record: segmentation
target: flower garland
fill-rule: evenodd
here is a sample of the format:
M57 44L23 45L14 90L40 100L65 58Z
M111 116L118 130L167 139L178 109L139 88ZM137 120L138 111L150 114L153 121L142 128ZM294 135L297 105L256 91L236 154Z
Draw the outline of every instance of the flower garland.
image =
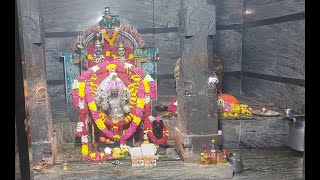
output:
M106 154L103 152L93 152L95 153L91 153L85 156L84 158L89 161L98 162L103 162L106 158Z
M103 31L103 36L106 41L111 45L109 46L113 46L115 40L118 34L118 30L115 30L112 35L112 38L110 39L106 32L107 31Z
M149 116L145 116L144 125L145 133L146 131L147 135L153 143L159 144L163 144L168 141L169 133L165 124L166 123L163 123L163 127L162 131L163 135L162 138L159 139L154 136L152 129L152 123L150 119L151 118L150 114L144 114ZM150 112L150 104L149 104L145 106L145 112ZM160 119L159 115L156 119L156 120L160 120Z
M105 61L93 67L86 71L80 76L77 79L73 86L72 97L73 95L73 105L79 108L80 121L77 127L77 135L81 136L82 148L82 155L87 156L89 152L88 147L88 136L85 124L85 115L88 114L88 109L90 110L90 114L98 128L102 131L107 138L112 139L119 139L121 144L125 144L126 140L134 134L141 121L144 112L150 115L150 109L145 109L145 106L150 104L145 102L146 94L151 96L147 98L156 97L156 91L152 88L156 87L151 84L154 82L150 75L146 74L140 69L127 63L124 63L124 68L121 61ZM127 123L131 122L128 129L120 137L117 131L118 127L124 124L113 123L111 120L106 119L106 115L104 113L97 109L94 99L94 95L97 89L97 84L102 81L102 77L106 77L108 70L118 72L120 80L123 80L128 87L131 94L130 101L130 113L124 118L123 122L127 124ZM112 133L106 126L112 126L114 131Z

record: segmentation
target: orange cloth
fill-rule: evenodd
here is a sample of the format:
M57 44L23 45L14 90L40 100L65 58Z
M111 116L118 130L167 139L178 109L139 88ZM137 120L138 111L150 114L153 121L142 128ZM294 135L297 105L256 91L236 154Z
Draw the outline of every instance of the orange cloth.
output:
M239 104L238 100L233 96L228 94L220 94L219 93L218 98L222 98L224 101L229 103L230 104Z

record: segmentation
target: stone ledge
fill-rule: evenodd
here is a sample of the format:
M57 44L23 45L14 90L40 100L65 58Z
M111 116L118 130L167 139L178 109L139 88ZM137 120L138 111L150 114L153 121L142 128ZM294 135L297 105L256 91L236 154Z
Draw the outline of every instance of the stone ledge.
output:
M111 162L107 162L104 164L94 164L86 162L69 162L69 169L65 171L61 170L61 165L56 165L42 173L35 173L34 178L36 180L49 179L85 179L89 180L98 179L128 179L132 180L137 179L154 179L156 176L156 179L190 179L188 180L197 179L231 179L233 176L233 169L230 163L218 165L207 166L199 164L191 163L184 163L181 161L163 161L159 160L156 167L131 167L131 161L121 161L119 165L112 165Z
M220 120L219 123L222 131L224 143L223 146L225 148L256 148L279 147L283 147L287 146L287 140L289 133L289 121L283 119L279 116L280 117L256 117L252 119L246 120Z

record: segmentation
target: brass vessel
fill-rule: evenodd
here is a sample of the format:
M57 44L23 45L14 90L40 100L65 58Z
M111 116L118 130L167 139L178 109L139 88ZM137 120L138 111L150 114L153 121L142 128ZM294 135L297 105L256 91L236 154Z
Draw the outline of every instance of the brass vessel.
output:
M61 169L64 170L68 170L68 163L66 161L62 161L61 165Z

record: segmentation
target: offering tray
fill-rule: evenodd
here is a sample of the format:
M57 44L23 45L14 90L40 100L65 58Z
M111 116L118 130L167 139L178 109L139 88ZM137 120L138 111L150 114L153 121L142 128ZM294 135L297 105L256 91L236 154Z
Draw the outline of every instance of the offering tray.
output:
M254 110L253 109L252 114L260 116L270 117L275 116L280 116L281 114L279 112L270 110L263 112L260 110Z

